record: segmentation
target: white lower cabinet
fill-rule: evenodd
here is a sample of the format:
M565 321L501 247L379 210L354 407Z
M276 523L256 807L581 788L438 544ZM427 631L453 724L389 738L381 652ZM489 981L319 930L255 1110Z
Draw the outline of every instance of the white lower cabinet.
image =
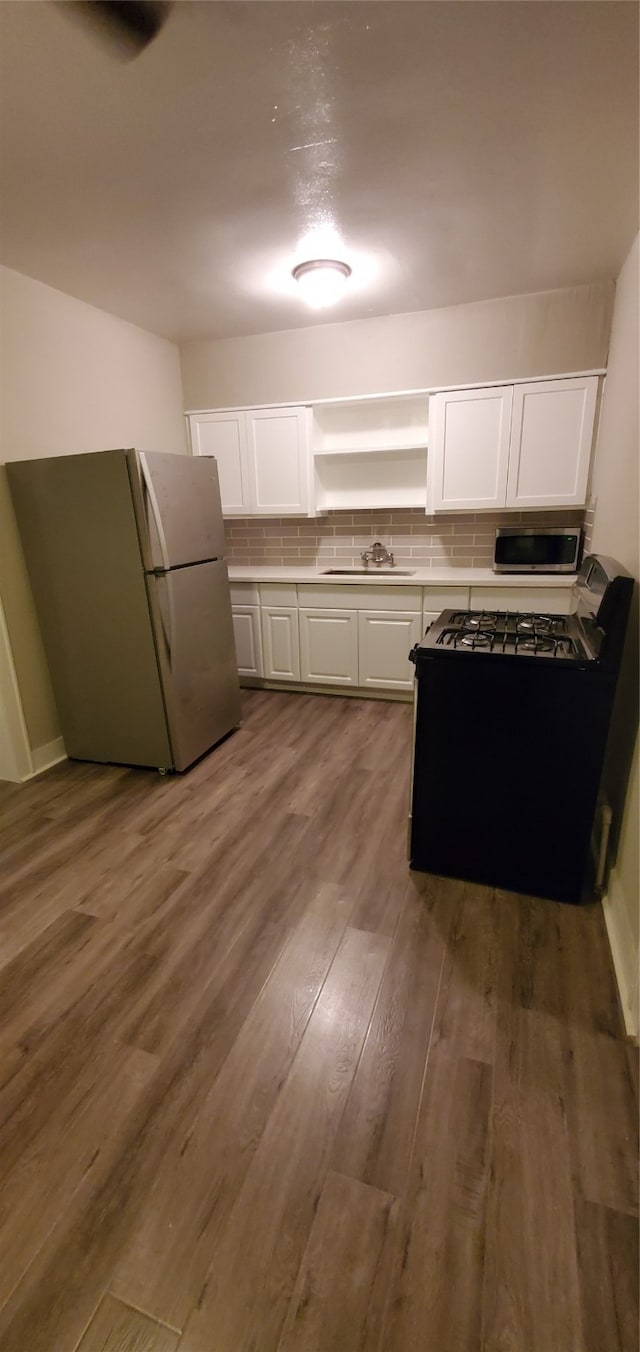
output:
M422 631L422 612L360 611L358 615L359 685L363 687L371 686L380 689L405 690L410 691L413 687L414 669L408 658L411 647L420 639Z
M261 620L264 660L264 678L275 680L300 680L300 660L298 614L297 608L269 604L261 607Z
M230 593L236 654L239 675L254 678L263 677L264 671L260 611L260 592L257 584L230 581Z
M300 675L302 681L358 686L358 613L354 610L330 609L301 609L299 613L300 639Z
M238 670L239 675L259 677L264 675L259 605L232 604L232 614Z
M494 609L565 613L571 609L571 587L515 586L407 586L373 585L350 587L320 583L231 583L231 596L239 676L320 686L410 693L413 689L415 670L407 655L443 610Z

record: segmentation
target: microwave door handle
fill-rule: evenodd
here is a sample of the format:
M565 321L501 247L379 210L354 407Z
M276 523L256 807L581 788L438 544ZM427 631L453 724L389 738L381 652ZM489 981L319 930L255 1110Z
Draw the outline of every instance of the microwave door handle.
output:
M166 572L170 571L170 562L164 528L153 481L144 452L139 452L139 458L143 479L146 499L149 504L159 543L162 562L162 568L152 570Z

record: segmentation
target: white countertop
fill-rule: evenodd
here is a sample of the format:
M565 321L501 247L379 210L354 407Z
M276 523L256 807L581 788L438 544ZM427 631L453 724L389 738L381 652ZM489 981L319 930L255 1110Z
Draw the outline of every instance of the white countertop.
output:
M400 573L401 564L396 574L382 573L373 568L366 573L352 573L341 575L327 575L325 568L312 566L242 565L228 563L229 581L242 582L322 583L326 585L354 585L365 584L420 586L473 586L570 588L576 580L576 574L499 574L490 569L462 567L434 568L417 566L409 575Z

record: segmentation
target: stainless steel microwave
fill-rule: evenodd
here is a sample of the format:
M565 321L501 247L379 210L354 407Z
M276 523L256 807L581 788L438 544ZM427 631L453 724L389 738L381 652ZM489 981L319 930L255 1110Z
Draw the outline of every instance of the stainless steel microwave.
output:
M581 530L577 528L497 528L493 571L516 573L573 573L579 570L581 544Z

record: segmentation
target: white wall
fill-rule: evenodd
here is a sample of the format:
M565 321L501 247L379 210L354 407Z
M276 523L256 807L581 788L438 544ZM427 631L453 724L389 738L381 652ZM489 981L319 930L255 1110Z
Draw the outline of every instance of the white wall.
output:
M442 385L452 385L593 369L606 365L614 287L610 282L369 320L334 323L242 338L184 344L180 351L186 408L192 409L309 400Z
M173 344L12 270L1 268L0 277L0 462L129 446L164 451L187 453L178 349ZM54 743L59 733L57 716L4 471L0 467L0 593L30 746L35 752Z
M2 413L0 419L0 461L132 446L150 450L186 452L179 356L175 345L14 271L0 268L0 316Z
M608 368L603 399L597 448L592 479L592 495L595 500L593 543L595 549L613 554L637 579L640 553L638 496L639 414L638 398L639 358L638 316L640 296L639 265L639 235L634 242L617 282L611 332Z
M637 580L640 576L640 548L638 498L638 473L640 449L639 420L639 373L640 365L639 320L640 284L639 265L640 235L634 243L617 282L608 367L592 483L595 506L592 549L619 560ZM617 851L605 901L605 911L628 1030L637 1036L639 1029L638 1002L638 966L640 961L639 784L637 725L638 691L637 651L638 647L637 588L626 660L623 716L626 722L627 764L631 762L625 802L623 782L618 806Z

